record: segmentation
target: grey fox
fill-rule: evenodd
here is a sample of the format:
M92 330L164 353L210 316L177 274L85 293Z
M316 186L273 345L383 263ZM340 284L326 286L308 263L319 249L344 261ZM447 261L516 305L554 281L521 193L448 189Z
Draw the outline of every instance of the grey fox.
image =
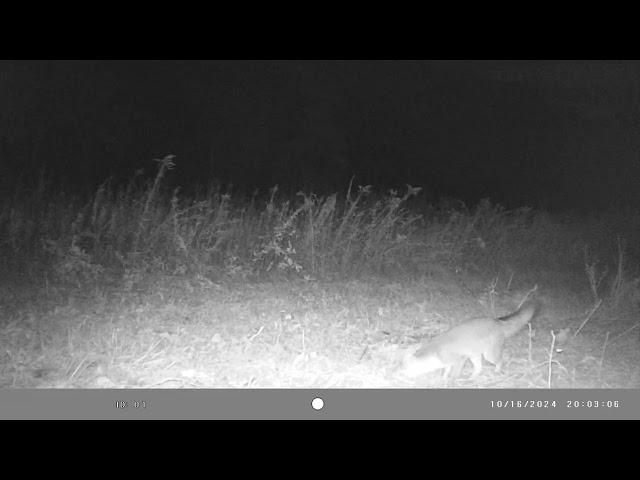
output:
M448 378L453 370L450 380L454 380L459 376L467 360L471 361L473 365L473 373L470 378L476 378L482 370L482 357L495 365L496 371L500 371L502 366L502 351L504 340L515 334L525 325L533 319L537 312L537 307L535 303L530 302L524 304L520 309L513 313L496 319L484 318L470 320L456 326L436 337L404 357L398 372L408 377L415 377L444 368L443 377Z

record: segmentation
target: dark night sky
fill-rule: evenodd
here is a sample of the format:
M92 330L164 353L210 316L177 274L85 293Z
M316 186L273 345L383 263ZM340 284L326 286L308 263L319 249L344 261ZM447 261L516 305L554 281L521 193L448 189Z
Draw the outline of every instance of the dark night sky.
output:
M611 203L637 203L640 197L640 62L624 61L367 61L0 61L0 160L4 165L1 171L9 174L48 166L47 170L78 184L88 184L115 174L124 177L141 167L152 167L150 160L175 153L177 166L172 175L175 180L186 184L215 177L241 188L267 187L277 183L285 187L327 191L344 188L354 173L358 183L392 187L408 183L425 187L434 195L458 196L471 203L485 196L509 206L601 207Z

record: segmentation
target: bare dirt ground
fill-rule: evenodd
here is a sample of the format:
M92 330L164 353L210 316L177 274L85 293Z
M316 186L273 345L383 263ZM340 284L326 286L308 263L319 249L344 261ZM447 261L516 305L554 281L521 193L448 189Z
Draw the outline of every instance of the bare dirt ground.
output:
M173 279L160 280L140 291L123 292L103 290L82 296L60 292L35 292L28 285L8 284L0 289L0 388L439 388L445 386L437 372L412 380L398 377L393 370L407 348L471 317L502 315L513 311L532 284L490 283L485 279L450 274L411 280L376 278L336 282L292 282L226 285ZM587 288L575 287L579 280L539 283L537 296L543 307L531 325L506 342L504 371L496 374L488 363L477 379L469 381L470 363L452 388L640 388L640 329L634 316L610 318L599 309L575 335L593 306Z

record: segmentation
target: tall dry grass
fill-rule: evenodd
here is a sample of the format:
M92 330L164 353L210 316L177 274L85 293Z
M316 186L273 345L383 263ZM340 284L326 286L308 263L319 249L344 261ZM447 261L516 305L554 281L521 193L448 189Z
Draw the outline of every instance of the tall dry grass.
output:
M486 200L474 207L450 201L434 205L420 205L420 188L407 186L405 191L374 192L373 187L349 185L345 193L320 196L302 191L292 197L279 196L277 186L263 196L239 197L215 184L193 195L182 194L180 188L169 190L163 185L175 164L172 155L158 160L154 178L132 177L127 184L116 186L110 178L89 195L71 195L52 185L43 175L32 185L20 181L7 190L0 209L0 245L4 279L20 274L38 284L45 282L80 287L107 283L131 289L149 275L191 275L215 281L223 279L256 280L267 278L347 278L368 274L403 275L423 274L435 265L446 265L455 269L473 268L487 273L504 268L527 270L582 269L585 245L612 266L611 272L620 272L615 238L626 238L625 275L633 277L640 227L639 212L617 212L598 216L552 215L527 208L507 210ZM612 278L620 290L623 278Z

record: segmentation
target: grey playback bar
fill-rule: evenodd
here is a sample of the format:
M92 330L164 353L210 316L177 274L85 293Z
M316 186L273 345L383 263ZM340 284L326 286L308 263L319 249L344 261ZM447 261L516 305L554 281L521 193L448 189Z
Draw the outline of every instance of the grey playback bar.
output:
M640 419L640 390L487 390L415 390L392 389L388 390L362 389L351 390L333 389L324 390L286 389L135 390L131 389L111 390L62 390L0 389L0 419L102 419L106 420L127 419L215 419L219 420L260 419L282 420L287 419L403 419L485 419L489 420L508 419L585 419L600 420L605 419L634 420Z

